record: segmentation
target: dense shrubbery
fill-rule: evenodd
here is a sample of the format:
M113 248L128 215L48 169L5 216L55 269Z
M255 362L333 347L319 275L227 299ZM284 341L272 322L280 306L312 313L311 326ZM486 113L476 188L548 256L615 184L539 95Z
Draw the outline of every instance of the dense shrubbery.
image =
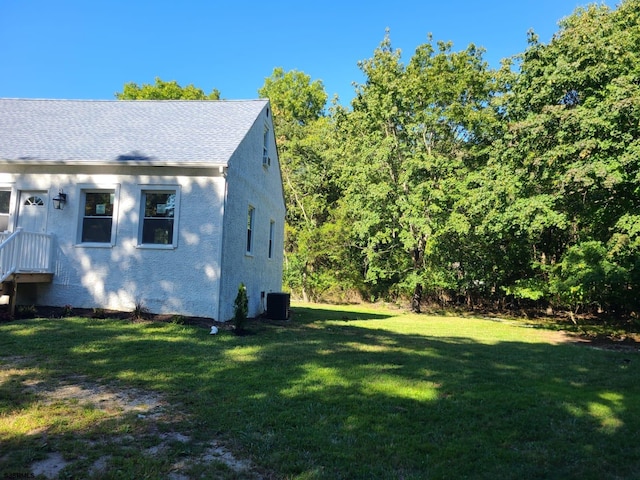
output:
M560 22L559 30L547 45L530 32L527 51L493 71L483 59L483 51L472 45L456 53L451 44L430 42L418 47L406 64L387 36L371 58L359 63L365 77L349 109L335 105L326 113L323 84L299 72L275 71L260 93L272 98L288 207L285 279L293 293L313 300L329 295L337 299L355 291L364 299L405 297L417 311L425 300L476 305L547 307L577 311L637 312L640 283L640 86L640 0L626 0L615 10L595 5L579 9Z

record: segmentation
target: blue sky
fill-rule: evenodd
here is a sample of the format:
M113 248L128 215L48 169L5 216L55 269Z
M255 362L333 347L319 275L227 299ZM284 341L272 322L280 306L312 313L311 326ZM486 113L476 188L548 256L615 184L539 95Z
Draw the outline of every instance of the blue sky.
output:
M545 44L558 29L557 21L590 2L579 0L377 0L309 2L305 1L151 0L0 0L0 97L25 98L110 99L128 82L153 83L156 75L166 81L175 80L182 85L193 84L208 92L217 87L225 99L256 99L258 90L275 67L301 71L323 82L329 97L338 94L343 104L348 104L354 94L353 82L364 81L356 62L371 57L389 27L393 47L402 49L404 61L408 61L416 47L426 42L430 32L436 40L452 41L456 50L462 50L471 42L486 49L485 59L496 68L501 59L523 52L526 47L527 30L533 29ZM614 1L600 2L615 7Z

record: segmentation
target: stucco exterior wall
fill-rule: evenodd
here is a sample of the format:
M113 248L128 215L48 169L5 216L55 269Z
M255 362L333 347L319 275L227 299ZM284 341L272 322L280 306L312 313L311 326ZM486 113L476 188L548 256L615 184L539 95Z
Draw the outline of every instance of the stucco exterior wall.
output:
M249 301L249 315L254 317L266 311L266 297L268 293L281 291L283 264L285 208L282 187L282 182L271 118L270 109L265 108L248 133L245 139L229 161L227 175L228 187L223 235L223 243L224 255L222 261L222 267L225 274L222 279L220 299L220 317L224 319L232 319L234 302L240 283L246 284ZM247 222L248 210L251 205L255 210L252 251L247 254ZM268 153L272 163L267 166L263 166L263 150L265 125L269 128L268 145ZM269 259L269 246L270 224L273 220L274 226L272 249L272 257Z
M55 235L55 272L52 284L38 286L37 300L40 305L68 305L84 308L100 308L130 311L139 303L155 313L169 313L217 318L219 310L220 277L225 181L221 171L162 167L46 167L8 167L0 175L0 185L13 188L10 227L14 226L19 192L25 190L43 190L48 192L46 231ZM139 245L142 189L175 185L179 192L179 205L174 227L178 231L177 248L146 248ZM81 215L79 201L83 187L117 188L117 210L114 214L115 244L107 246L84 246L78 241ZM51 201L61 187L69 197L64 210L54 210Z

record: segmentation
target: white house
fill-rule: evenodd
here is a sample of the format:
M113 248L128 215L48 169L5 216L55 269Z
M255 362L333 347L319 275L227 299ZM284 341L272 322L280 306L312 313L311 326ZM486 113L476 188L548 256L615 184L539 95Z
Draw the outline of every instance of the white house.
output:
M152 312L208 317L223 321L232 318L239 284L245 283L249 299L249 313L252 317L265 311L267 293L281 291L285 205L269 100L227 101L109 101L0 99L0 233L0 280L8 293L16 286L18 303L130 311L140 304Z

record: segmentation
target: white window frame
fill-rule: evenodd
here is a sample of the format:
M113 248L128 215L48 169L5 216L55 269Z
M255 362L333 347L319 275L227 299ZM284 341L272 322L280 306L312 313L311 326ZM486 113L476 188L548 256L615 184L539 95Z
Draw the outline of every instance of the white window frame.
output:
M246 255L252 256L255 244L255 232L256 210L253 205L249 205L247 212L246 237Z
M159 250L176 249L178 246L178 241L180 202L180 185L162 185L150 184L148 185L139 185L138 198L140 203L139 208L139 220L137 243L137 248L150 249L161 249ZM163 243L143 243L144 224L146 218L152 219L153 217L145 217L146 195L155 193L162 194L171 193L175 194L174 205L173 207L174 213L172 218L173 222L172 230L173 234L170 242L165 244Z
M6 230L10 231L12 224L11 226L13 207L13 203L15 196L13 187L10 185L0 185L0 191L9 193L9 199L8 208L7 212L0 212L0 217L5 218L7 223ZM0 230L0 232L6 231L4 230Z
M118 213L120 190L120 184L82 184L78 185L77 194L79 199L78 206L78 224L77 231L76 246L81 247L104 248L111 248L116 244L117 238ZM111 239L107 242L82 242L85 215L86 193L110 193L113 197L113 209L111 219Z

